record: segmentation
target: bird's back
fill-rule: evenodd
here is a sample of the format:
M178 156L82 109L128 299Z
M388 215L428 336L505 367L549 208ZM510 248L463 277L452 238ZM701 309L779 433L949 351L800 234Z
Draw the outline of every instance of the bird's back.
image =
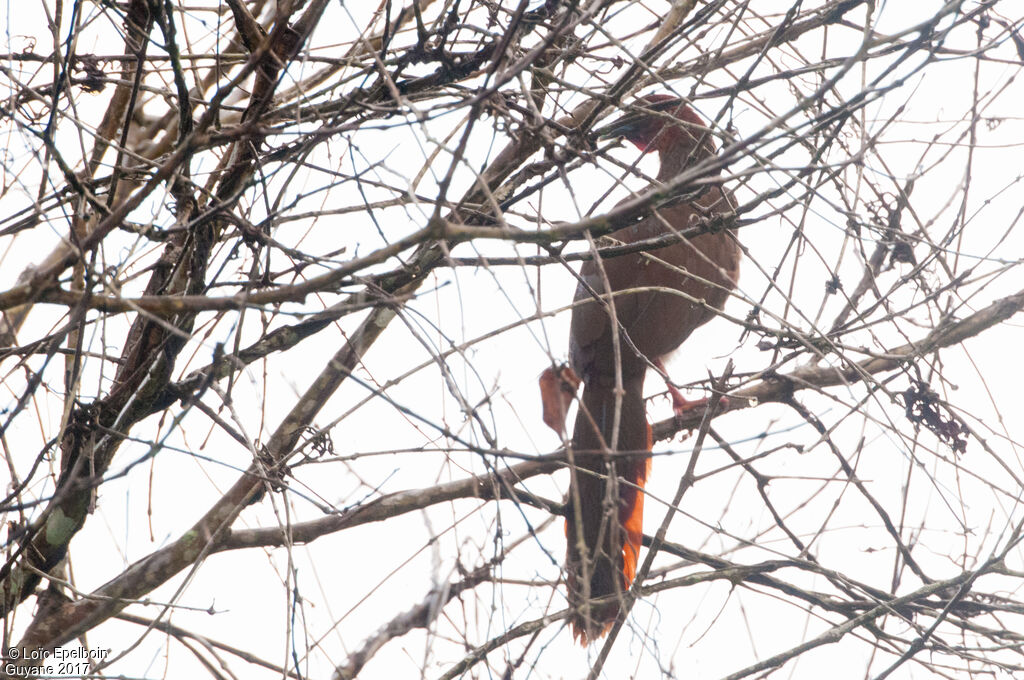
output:
M736 286L741 252L733 232L720 231L705 234L644 253L637 253L584 263L580 273L584 282L595 292L605 293L605 277L612 292L623 293L614 297L615 315L627 335L620 349L624 376L645 369L647 364L635 351L652 360L670 353L681 345L694 330L708 321L723 307L730 291ZM570 357L573 368L586 384L588 376L607 375L615 371L610 318L606 307L595 301L575 307L572 315ZM665 207L635 224L612 233L611 238L624 243L632 243L665 235L673 228L677 230L699 225L701 221L731 211L734 204L731 196L712 185L693 201ZM576 300L593 300L593 294L581 283L576 292Z

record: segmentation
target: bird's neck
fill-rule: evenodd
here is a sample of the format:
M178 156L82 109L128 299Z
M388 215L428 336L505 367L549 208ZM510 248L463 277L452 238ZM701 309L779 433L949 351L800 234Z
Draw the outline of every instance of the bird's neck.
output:
M660 155L661 164L657 177L658 181L666 182L681 174L685 170L713 156L713 152L706 144L702 149L696 150L690 145L681 150L679 148L673 149L668 152L662 151Z
M657 148L659 152L661 166L657 176L658 180L664 182L672 179L680 174L687 168L693 166L714 155L714 147L707 133L701 134L699 138L695 138L691 132L677 127L663 129Z

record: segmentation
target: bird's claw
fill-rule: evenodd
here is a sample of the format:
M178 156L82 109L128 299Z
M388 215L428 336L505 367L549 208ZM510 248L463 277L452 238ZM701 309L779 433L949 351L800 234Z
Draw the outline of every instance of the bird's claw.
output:
M703 398L695 400L688 400L683 397L679 390L669 385L669 390L673 403L673 410L676 417L681 418L692 412L706 409L710 403L708 398ZM721 412L729 408L729 398L726 396L719 397L717 412Z

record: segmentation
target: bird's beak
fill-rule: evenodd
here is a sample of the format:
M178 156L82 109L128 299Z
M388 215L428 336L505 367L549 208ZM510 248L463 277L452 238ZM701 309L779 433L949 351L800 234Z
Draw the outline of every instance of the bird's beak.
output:
M645 116L640 113L630 113L621 117L609 124L601 127L593 131L597 139L606 139L620 137L629 137L636 133L639 125Z
M593 131L598 139L603 139L617 137L629 137L635 134L643 123L650 118L650 111L669 111L681 104L677 99L659 102L640 103L642 110L634 111L626 114L606 125Z

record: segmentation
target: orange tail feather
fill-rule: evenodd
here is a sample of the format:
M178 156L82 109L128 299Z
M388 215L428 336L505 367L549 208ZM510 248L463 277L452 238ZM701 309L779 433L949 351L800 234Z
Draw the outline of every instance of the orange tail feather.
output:
M584 385L582 412L577 418L573 439L576 469L573 474L566 521L567 549L567 584L570 605L575 609L569 620L574 637L583 646L604 635L618 616L620 603L614 596L620 597L631 585L636 573L643 534L642 525L645 486L651 466L651 456L606 455L597 452L606 449L610 407L615 402L613 390L602 390L600 385ZM652 450L652 433L643 410L641 381L626 388L627 397L622 400L619 439L616 449L617 454ZM596 597L609 600L598 604L590 604ZM612 515L606 511L613 505L618 511ZM581 516L575 516L577 500Z
M651 470L652 460L650 456L637 460L625 479L632 484L623 488L621 492L621 501L619 520L625 535L623 550L623 568L624 590L629 588L636 575L639 554L643 536L644 488ZM648 452L653 448L653 440L651 428L647 423Z

